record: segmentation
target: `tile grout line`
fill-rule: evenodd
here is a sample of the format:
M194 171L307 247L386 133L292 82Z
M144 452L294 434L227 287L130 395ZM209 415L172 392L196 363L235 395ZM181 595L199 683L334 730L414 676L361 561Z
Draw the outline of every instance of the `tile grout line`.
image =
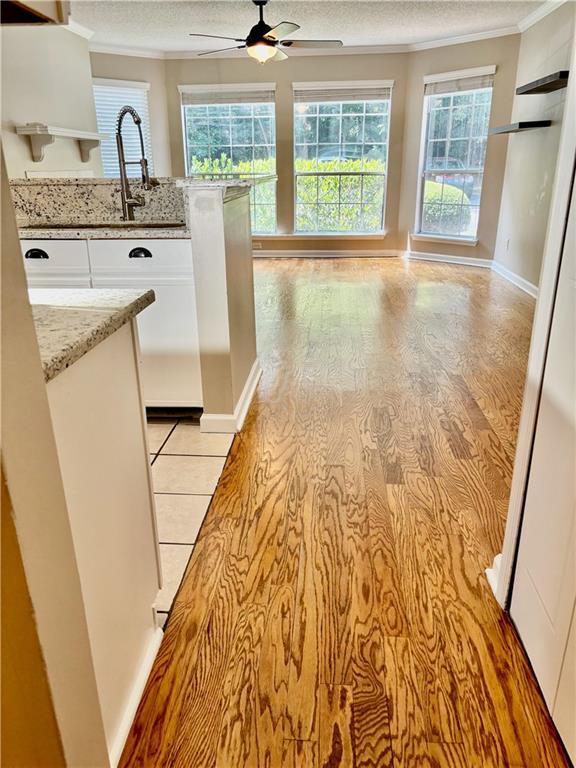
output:
M227 454L217 454L187 453L162 453L161 455L164 457L172 456L179 457L205 458L227 458ZM160 456L160 453L156 454Z
M183 570L182 576L171 600L170 607L166 610L156 612L167 615L164 627L168 621L175 601L180 589L194 551L198 536L207 516L217 487L223 472L234 442L235 435L232 435L232 439L225 455L201 454L162 453L164 448L181 421L179 418L175 423L160 446L151 463L152 467L159 456L170 457L211 458L223 459L223 465L217 479L214 489L209 493L192 493L168 491L162 491L158 492L154 490L154 495L183 496L194 496L202 498L208 498L208 504L195 540L191 542L158 541L159 546L190 546L190 553Z
M158 450L157 454L158 456L161 452L166 443L169 439L175 430L178 425L179 425L180 421L178 418L161 444L159 449Z

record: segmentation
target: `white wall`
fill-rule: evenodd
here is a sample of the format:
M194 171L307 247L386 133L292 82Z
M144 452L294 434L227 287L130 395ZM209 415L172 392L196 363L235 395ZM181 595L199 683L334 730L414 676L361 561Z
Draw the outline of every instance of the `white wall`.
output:
M538 286L555 171L566 91L560 90L549 94L515 96L512 113L512 121L539 119L551 119L554 124L550 127L507 136L494 137L492 141L508 142L504 183L494 258L507 269ZM516 79L517 87L562 69L569 69L576 4L569 1L522 34Z
M81 162L78 143L69 139L59 138L45 150L45 160L33 163L27 138L16 134L14 125L28 122L40 122L60 127L91 131L98 130L92 88L92 78L87 40L63 28L42 25L41 27L1 27L2 57L2 137L9 178L24 177L27 170L35 171L92 170L97 177L103 175L99 150L93 150L89 163Z

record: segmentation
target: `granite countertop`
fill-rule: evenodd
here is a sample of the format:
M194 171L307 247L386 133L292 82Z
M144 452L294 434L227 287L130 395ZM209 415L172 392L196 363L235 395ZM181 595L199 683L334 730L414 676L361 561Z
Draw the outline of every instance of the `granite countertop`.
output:
M260 184L275 181L277 176L271 175L247 178L233 178L223 175L220 179L215 176L208 178L197 177L181 178L175 179L175 183L176 187L183 189L187 195L200 191L213 190L220 192L223 200L226 201L248 194L252 188Z
M21 240L85 239L89 240L112 239L190 239L190 232L186 225L159 227L138 227L138 222L134 222L134 227L110 227L100 226L92 228L86 226L74 228L68 225L59 227L56 223L53 228L39 227L21 227L18 232Z
M154 290L124 289L70 289L30 289L29 294L36 330L45 380L50 381L155 301Z
M246 178L235 178L231 175L222 174L220 178L215 174L204 176L201 175L175 179L175 183L177 187L205 188L219 188L252 187L261 184L277 180L277 175L271 174Z

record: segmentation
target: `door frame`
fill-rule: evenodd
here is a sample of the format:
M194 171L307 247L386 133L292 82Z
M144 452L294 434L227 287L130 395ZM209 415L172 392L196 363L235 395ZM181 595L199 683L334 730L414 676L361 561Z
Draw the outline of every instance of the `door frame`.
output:
M576 168L576 37L572 45L570 76L568 83L555 177L541 271L539 289L534 318L524 394L520 421L505 533L502 552L495 557L493 565L485 572L499 604L507 610L510 604L518 546L520 537L523 511L547 352L560 268Z

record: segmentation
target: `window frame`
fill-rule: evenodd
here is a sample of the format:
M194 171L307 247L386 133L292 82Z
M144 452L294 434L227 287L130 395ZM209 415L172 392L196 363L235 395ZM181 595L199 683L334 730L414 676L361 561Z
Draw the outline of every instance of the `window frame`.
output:
M144 91L146 94L147 113L142 120L142 127L144 138L145 149L147 149L146 157L148 161L149 170L151 175L154 173L154 157L152 131L152 125L149 94L151 89L151 83L146 81L138 81L110 78L92 77L92 83L95 112L97 117L97 112L96 99L94 91L94 86L106 88L129 89ZM102 170L104 178L119 178L119 176L107 176L105 172L104 163L102 160ZM136 179L141 174L137 173L136 175L130 175L128 179ZM113 140L115 136L111 135L109 139Z
M292 112L292 176L293 198L293 223L292 227L293 237L308 238L383 238L386 234L386 226L388 190L390 146L390 137L392 118L394 80L361 80L352 81L292 82L293 95L294 93ZM327 103L322 101L320 92L317 99L313 101L299 101L294 94L299 91L320 91L330 92L333 96L337 91L345 92L348 88L363 92L366 98L354 100L362 104L373 101L388 101L387 118L387 132L385 146L385 172L377 175L384 177L384 185L382 201L382 223L380 229L372 231L310 231L297 229L298 202L297 197L298 189L297 185L296 154L296 107L298 103L312 103L316 104ZM375 96L369 90L381 88L388 89L390 94L384 98ZM339 104L350 103L343 94L341 99L331 99L332 103ZM356 175L361 177L361 188L363 185L363 175L371 175L368 171L364 174L361 170ZM326 174L317 171L310 174L320 177ZM343 113L340 105L340 117L342 122ZM343 146L341 135L339 147ZM339 207L341 192L339 187ZM367 109L363 107L364 117ZM321 115L317 112L318 121ZM363 140L359 146L364 146ZM342 171L343 176L348 172Z
M198 106L211 106L210 97L216 94L236 93L240 99L236 102L231 100L213 101L212 104L242 104L267 103L272 105L273 133L273 142L269 146L274 148L274 174L277 174L277 165L276 94L276 83L270 82L261 83L211 84L181 84L177 86L180 98L180 109L183 159L185 174L188 178L193 175L189 166L185 108L192 105L184 103L183 95L187 93L192 94L199 99ZM264 232L252 231L256 237L275 237L278 233L278 185L276 180L274 184L274 230L270 232ZM248 100L250 94L261 92L271 93L273 97L256 103ZM256 184L251 190L251 198L256 195ZM206 100L200 100L205 95ZM255 148L253 141L251 147ZM253 202L255 207L258 202Z
M477 245L482 213L482 199L484 191L484 176L486 165L486 152L482 168L482 187L480 199L478 206L478 221L475 236L462 236L449 233L430 233L422 231L422 219L424 196L426 155L428 143L430 116L429 100L434 95L427 95L423 88L421 133L417 180L416 201L414 228L410 237L416 241L434 241L448 243L460 243L464 245ZM455 80L461 80L488 75L494 75L496 71L496 65L479 67L425 76L423 82L424 86L430 83L438 83ZM474 92L476 90L482 90L486 88L472 88L468 90L457 91L458 94ZM494 83L491 87L490 110L489 119L490 121L493 99ZM445 94L450 95L456 91L450 91ZM489 134L489 129L485 138L488 140Z

